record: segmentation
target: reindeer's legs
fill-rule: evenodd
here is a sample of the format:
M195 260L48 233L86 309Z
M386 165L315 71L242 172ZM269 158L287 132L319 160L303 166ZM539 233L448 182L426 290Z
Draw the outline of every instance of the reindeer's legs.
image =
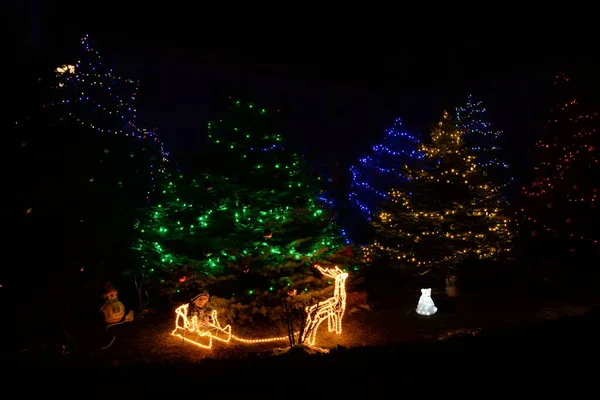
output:
M336 334L340 335L342 332L342 322L343 312L339 312L337 313L336 314Z
M335 317L333 313L329 313L327 317L328 327L328 331L331 332L335 329L335 328L336 323L334 318Z
M308 344L312 346L316 343L316 338L318 330L320 325L324 320L323 318L319 318L313 325L314 325L313 329L310 332L308 340Z
M328 332L332 332L336 331L337 332L338 319L336 314L335 313L331 313L328 318L329 324L328 328Z
M313 324L313 319L312 321L311 315L308 315L307 320L305 324L304 330L300 332L299 341L301 343L309 339L310 338L306 336L308 331L309 333L311 329Z

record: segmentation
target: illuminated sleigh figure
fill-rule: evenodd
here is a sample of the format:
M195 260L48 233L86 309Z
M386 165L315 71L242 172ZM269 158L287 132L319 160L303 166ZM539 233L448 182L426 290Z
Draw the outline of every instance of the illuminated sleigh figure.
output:
M321 323L327 320L329 332L334 332L339 335L342 333L342 320L346 306L346 297L345 282L348 277L348 273L343 271L337 267L328 270L317 265L317 269L325 276L335 279L334 292L334 296L322 302L313 305L306 308L307 319L305 328L302 334L306 336L303 339L311 346L315 344L318 330Z
M231 331L231 325L221 326L217 316L217 310L213 310L210 317L205 321L200 321L196 315L188 317L189 304L183 304L175 310L176 315L175 328L172 332L173 335L202 348L208 349L212 348L213 339L226 343L232 340L248 344L282 341L288 341L288 336L275 337L259 339L248 339L235 336ZM334 332L338 335L342 333L342 320L346 306L346 298L345 281L348 277L348 273L343 271L338 267L327 269L317 266L318 270L325 276L335 279L334 296L322 302L306 307L307 320L302 334L305 341L310 345L315 345L317 332L321 323L327 320L329 332Z
M228 343L232 337L230 324L224 327L220 326L217 316L217 310L213 310L209 321L199 321L197 316L188 317L188 312L189 304L185 304L180 306L175 310L176 314L176 326L172 334L181 338L200 347L209 349L212 348L213 339Z

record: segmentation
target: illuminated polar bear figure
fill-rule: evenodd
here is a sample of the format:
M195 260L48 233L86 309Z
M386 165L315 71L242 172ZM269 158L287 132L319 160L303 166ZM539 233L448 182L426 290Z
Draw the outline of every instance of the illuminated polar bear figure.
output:
M436 313L437 309L431 297L431 288L421 289L421 296L417 305L416 312L421 315L430 316Z

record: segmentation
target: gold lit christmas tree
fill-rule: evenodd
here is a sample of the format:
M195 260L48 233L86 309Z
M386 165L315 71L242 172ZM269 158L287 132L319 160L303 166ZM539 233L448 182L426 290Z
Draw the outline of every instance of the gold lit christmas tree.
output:
M416 267L427 269L434 267L453 267L467 258L492 259L510 251L511 235L508 226L508 220L499 205L500 194L498 188L485 180L483 172L477 165L475 157L463 145L463 132L459 131L448 112L444 112L441 121L431 130L431 144L422 145L421 150L425 156L420 168L406 171L409 181L401 190L391 189L389 201L383 204L378 216L373 223L377 236L366 257L375 257L386 260L400 267Z

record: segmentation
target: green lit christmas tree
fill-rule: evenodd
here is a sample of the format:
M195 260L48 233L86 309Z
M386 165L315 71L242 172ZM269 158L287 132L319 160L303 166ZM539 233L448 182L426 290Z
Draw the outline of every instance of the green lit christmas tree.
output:
M208 125L209 144L200 156L204 165L201 172L190 178L175 173L164 183L163 200L148 211L148 216L140 226L139 254L148 275L156 278L163 290L171 294L180 293L191 296L201 291L208 291L212 297L212 305L220 310L219 315L240 321L262 315L277 320L280 316L282 298L304 299L324 295L330 283L314 268L317 263L335 262L341 266L349 261L347 257L335 256L345 249L345 256L349 255L344 238L318 200L321 179L313 173L301 155L285 150L281 136L277 131L278 114L237 100L223 118Z

